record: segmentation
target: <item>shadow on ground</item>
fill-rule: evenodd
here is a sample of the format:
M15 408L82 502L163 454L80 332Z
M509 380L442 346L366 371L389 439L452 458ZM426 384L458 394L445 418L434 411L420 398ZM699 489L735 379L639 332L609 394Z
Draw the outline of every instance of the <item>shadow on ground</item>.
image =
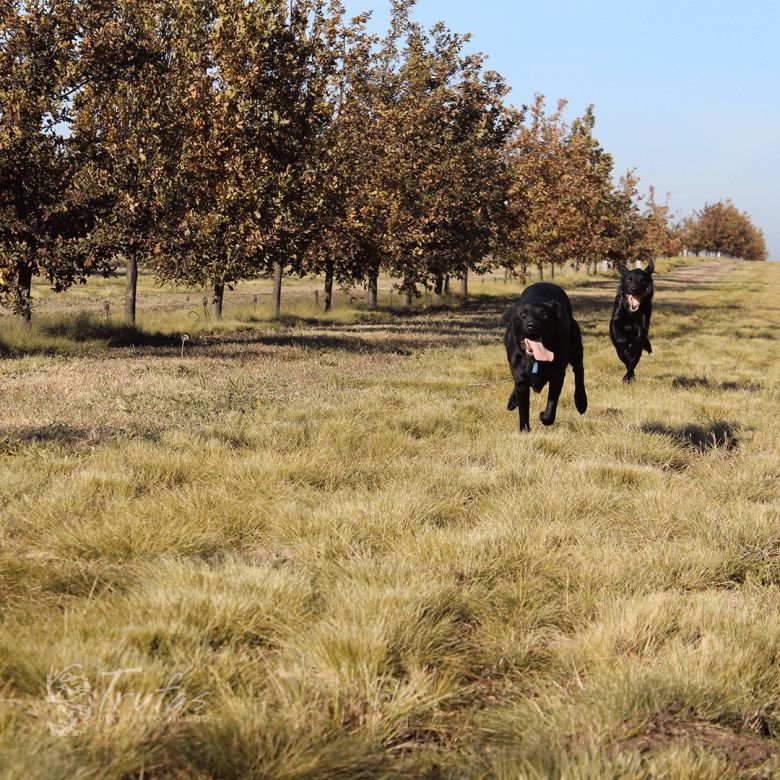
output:
M678 389L708 389L728 391L735 391L756 392L761 389L761 385L753 382L738 382L734 381L720 382L712 382L705 377L696 377L678 376L672 378L671 387Z
M74 317L70 317L51 323L44 323L40 330L47 335L66 338L76 342L97 341L106 341L110 347L139 346L174 346L180 343L180 336L147 331L137 326L100 319L89 313L83 313Z
M663 435L669 437L679 444L690 447L699 452L704 452L718 448L733 450L739 446L739 440L736 434L738 429L736 425L725 421L715 421L704 426L693 424L685 426L675 427L667 426L661 423L653 422L643 424L641 428L642 432Z
M95 446L110 440L137 438L149 441L157 441L160 435L159 431L135 428L81 427L57 423L26 428L21 427L0 429L0 452L7 452L22 446L34 444L54 444L68 447L81 446Z
M463 302L434 304L422 310L382 310L383 321L340 324L309 318L286 318L282 321L288 328L275 332L248 330L226 336L203 336L198 341L198 346L209 347L217 345L256 344L281 347L291 346L308 349L397 354L406 355L415 350L447 346L451 347L499 344L505 327L501 321L503 313L521 295L520 291L511 295L480 295ZM608 325L617 287L617 279L606 278L587 282L568 293L574 312L586 338ZM663 292L655 294L654 311L663 315L687 316L707 306L698 302L664 301ZM696 281L685 286L687 291L706 289L707 284ZM691 328L699 327L692 323Z

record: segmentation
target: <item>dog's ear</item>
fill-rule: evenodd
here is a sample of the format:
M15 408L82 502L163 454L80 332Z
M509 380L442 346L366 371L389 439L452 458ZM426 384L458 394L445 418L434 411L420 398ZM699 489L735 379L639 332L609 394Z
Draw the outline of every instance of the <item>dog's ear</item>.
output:
M563 319L564 313L564 307L562 303L557 301L546 302L545 306L551 310L555 317L559 320Z
M648 264L645 270L645 273L652 275L652 274L654 270L654 261L655 260L651 259Z
M626 276L626 275L631 272L629 270L623 262L619 262L617 266L617 268L621 276L621 277Z

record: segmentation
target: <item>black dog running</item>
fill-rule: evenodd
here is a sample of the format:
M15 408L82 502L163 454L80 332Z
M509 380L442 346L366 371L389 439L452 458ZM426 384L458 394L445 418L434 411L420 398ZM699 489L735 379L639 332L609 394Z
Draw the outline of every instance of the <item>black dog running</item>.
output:
M621 276L610 322L610 335L618 357L626 366L626 373L623 378L624 383L630 383L635 377L634 371L640 360L643 348L650 354L652 349L649 339L649 328L652 309L654 264L652 259L644 271L639 269L630 271L622 264L618 266Z
M562 389L567 365L572 364L575 381L574 404L581 415L587 410L587 398L584 381L583 350L581 331L573 315L570 302L564 290L557 285L541 282L530 285L504 315L503 320L507 325L505 343L510 369L515 385L508 402L508 410L519 409L520 430L530 430L529 416L530 388L538 393L549 383L547 407L539 416L543 425L551 425L555 420L558 400Z

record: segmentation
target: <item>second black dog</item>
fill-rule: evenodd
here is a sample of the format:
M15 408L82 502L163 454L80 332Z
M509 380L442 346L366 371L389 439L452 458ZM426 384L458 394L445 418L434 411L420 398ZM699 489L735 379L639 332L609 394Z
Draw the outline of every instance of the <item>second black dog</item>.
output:
M529 430L530 388L538 393L549 383L547 407L540 415L541 423L549 426L555 421L557 406L567 366L572 364L575 381L574 404L581 415L587 410L587 398L584 381L583 350L581 331L573 315L570 301L562 288L554 284L541 282L530 285L504 315L503 320L507 324L505 343L510 368L515 385L507 405L509 410L519 409L520 431Z
M652 349L649 339L649 328L652 310L654 264L652 259L645 270L638 269L630 271L623 265L618 266L621 276L621 280L615 300L610 325L610 336L619 358L627 369L622 381L629 384L635 377L634 371L644 350L651 354Z

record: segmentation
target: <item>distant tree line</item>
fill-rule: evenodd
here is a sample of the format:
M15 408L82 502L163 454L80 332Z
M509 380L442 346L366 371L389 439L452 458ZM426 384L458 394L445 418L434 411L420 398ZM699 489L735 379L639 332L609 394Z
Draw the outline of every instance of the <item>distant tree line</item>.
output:
M496 268L553 273L565 263L584 267L677 254L682 248L765 260L764 235L729 202L709 205L680 224L673 223L667 204L639 194L637 177L629 171L615 183L612 157L597 143L593 107L571 122L564 121L562 100L550 114L541 95L520 109L507 105L505 80L485 67L483 55L465 53L466 38L439 24L427 30L409 17L415 0L393 0L391 26L382 38L367 32L368 13L349 19L337 0L0 0L0 300L29 321L32 277L44 276L56 291L126 266L126 319L134 322L138 268L149 268L160 280L204 286L211 291L214 315L221 316L225 290L243 279L274 276L274 310L278 315L284 275L323 275L325 309L331 306L334 285L365 285L370 308L376 307L379 272L394 276L408 303L425 288L442 294L456 278L465 294L469 275Z
M691 251L698 254L703 252L755 261L767 260L767 250L763 232L753 225L748 214L739 211L731 200L712 204L708 204L683 222L681 230L685 246Z

